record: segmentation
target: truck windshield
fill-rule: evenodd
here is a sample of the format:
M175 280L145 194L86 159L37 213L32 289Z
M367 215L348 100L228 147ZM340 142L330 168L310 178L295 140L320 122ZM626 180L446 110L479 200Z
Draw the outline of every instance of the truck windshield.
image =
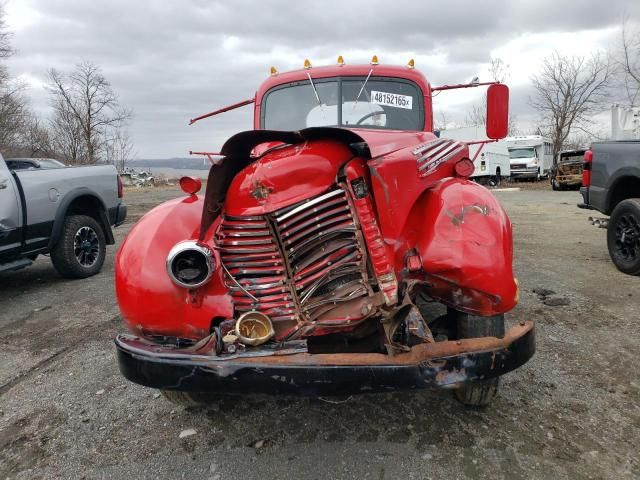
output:
M415 84L405 80L375 77L368 78L350 78L314 79L312 84L307 80L274 88L266 94L262 106L261 128L279 130L298 130L309 127L327 126L406 130L422 130L424 125L424 106L421 92Z
M518 148L514 149L510 149L509 152L510 159L528 158L532 158L536 156L535 153L535 149L533 148Z

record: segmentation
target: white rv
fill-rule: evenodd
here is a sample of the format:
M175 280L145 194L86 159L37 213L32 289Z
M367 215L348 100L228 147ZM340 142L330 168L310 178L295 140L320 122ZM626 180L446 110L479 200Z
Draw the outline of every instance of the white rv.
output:
M511 173L511 177L515 179L539 179L543 177L548 177L553 165L553 152L551 140L540 135L531 135L529 136L519 136L509 137L504 140L509 150Z
M481 149L479 154L475 159L475 170L471 177L480 183L486 183L492 185L498 184L501 180L510 176L510 163L509 154L506 143L503 141L498 142L493 142L482 145L476 144L469 145L470 159L474 158L479 149ZM486 136L484 126L474 126L442 130L440 133L440 137L469 142L481 140L489 140Z

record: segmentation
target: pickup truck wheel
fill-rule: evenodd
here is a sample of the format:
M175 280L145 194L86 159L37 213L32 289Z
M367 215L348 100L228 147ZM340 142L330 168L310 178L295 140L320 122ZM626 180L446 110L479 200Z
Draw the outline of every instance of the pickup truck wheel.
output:
M621 272L632 275L640 275L640 199L628 199L619 203L613 211L610 217L607 228L607 243L610 256L613 263Z
M161 393L166 399L175 404L186 407L202 407L213 404L218 397L214 394L198 392L189 392L170 390L160 390Z
M86 215L71 215L65 218L61 236L51 252L52 263L60 275L65 278L85 278L97 274L100 270L104 262L106 254L106 243L103 230L96 220Z
M455 312L458 335L459 338L471 338L491 336L498 337L503 337L505 332L504 319L504 315L498 315L490 317L482 317L470 315L460 312ZM474 406L486 406L494 399L498 392L500 380L498 377L481 380L477 380L463 383L455 392L457 399L465 405Z

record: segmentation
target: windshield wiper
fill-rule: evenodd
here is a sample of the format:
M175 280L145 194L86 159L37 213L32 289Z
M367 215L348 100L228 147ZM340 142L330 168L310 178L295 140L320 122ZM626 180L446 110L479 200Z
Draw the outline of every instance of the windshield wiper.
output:
M322 104L318 94L317 90L313 81L311 77L309 72L307 72L307 74L309 81L311 85L317 101L318 107L319 105L322 109Z
M307 72L307 74L309 81L311 85L317 101L317 103L320 108L321 113L323 120L327 121L326 120L324 113L324 109L315 85L309 72Z
M354 109L357 104L360 97L371 75L372 75L373 69L370 69L370 70L355 100L354 105Z

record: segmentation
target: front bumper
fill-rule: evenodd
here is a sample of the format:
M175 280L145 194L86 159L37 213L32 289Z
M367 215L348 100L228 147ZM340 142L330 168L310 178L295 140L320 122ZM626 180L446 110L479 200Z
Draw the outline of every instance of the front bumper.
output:
M450 387L463 382L499 376L515 369L527 362L535 353L535 330L532 322L523 322L509 330L503 338L487 337L418 345L409 352L391 356L383 354L317 354L299 353L223 360L221 357L180 353L180 350L148 342L131 335L119 335L115 340L120 371L128 380L145 386L160 389L238 394L250 393L316 395L329 394L348 394L405 389Z
M511 178L537 178L538 174L538 167L529 167L531 168L519 169L515 169L511 168L510 173Z

